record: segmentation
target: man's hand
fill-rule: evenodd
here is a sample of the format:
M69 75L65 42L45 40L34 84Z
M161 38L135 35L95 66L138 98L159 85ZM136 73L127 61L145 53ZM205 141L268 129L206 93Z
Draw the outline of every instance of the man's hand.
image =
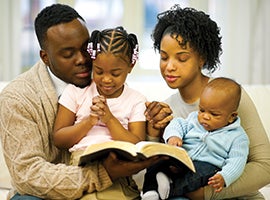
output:
M160 157L156 156L143 161L123 161L118 159L115 153L110 153L108 157L104 160L103 164L112 181L113 181L119 178L124 177L130 176L137 173L142 170L158 162L159 161L166 159L169 159L166 157Z

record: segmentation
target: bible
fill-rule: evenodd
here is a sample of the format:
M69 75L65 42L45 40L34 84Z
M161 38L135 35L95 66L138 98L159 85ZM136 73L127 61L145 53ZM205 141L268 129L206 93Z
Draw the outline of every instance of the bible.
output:
M147 141L142 141L135 144L128 142L111 140L113 141L102 142L104 143L93 144L87 147L84 151L80 157L79 161L79 165L82 166L89 164L92 162L103 159L103 158L107 157L110 152L115 152L118 158L118 159L132 161L137 161L146 159L152 156L156 156L161 155L167 156L177 165L183 165L194 172L195 170L193 163L186 151L186 150L181 147L179 147L167 144L155 142Z

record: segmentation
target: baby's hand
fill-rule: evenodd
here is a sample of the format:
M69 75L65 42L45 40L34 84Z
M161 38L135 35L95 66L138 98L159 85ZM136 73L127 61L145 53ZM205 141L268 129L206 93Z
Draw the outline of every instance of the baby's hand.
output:
M225 183L224 179L221 174L218 173L213 176L209 178L208 184L212 186L214 189L215 187L215 192L219 192L222 191L223 187L224 187Z
M168 144L177 146L181 147L183 143L182 139L176 136L173 136L168 139Z

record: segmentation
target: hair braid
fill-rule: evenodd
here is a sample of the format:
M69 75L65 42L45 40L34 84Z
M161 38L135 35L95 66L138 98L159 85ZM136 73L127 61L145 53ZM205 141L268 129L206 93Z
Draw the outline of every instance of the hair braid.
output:
M134 56L134 50L138 44L138 42L137 38L135 34L128 34L124 28L120 26L112 29L106 29L102 31L101 32L96 30L92 32L90 40L90 43L92 43L93 47L92 51L96 51L94 49L97 49L98 42L100 45L100 51L102 52L111 53L118 56L122 58L130 63L133 63Z

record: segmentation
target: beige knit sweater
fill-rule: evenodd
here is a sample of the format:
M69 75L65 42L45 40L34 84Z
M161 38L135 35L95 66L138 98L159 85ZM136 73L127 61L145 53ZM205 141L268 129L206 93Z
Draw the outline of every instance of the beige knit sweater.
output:
M81 197L84 191L90 192L102 190L112 185L110 178L102 165L98 163L90 167L81 168L76 166L68 166L64 163L68 163L69 155L65 152L60 151L52 144L52 131L57 109L57 97L56 92L45 65L41 60L28 71L20 75L5 88L0 95L0 132L4 155L12 180L15 190L22 194L28 194L40 197L46 199L75 199Z

